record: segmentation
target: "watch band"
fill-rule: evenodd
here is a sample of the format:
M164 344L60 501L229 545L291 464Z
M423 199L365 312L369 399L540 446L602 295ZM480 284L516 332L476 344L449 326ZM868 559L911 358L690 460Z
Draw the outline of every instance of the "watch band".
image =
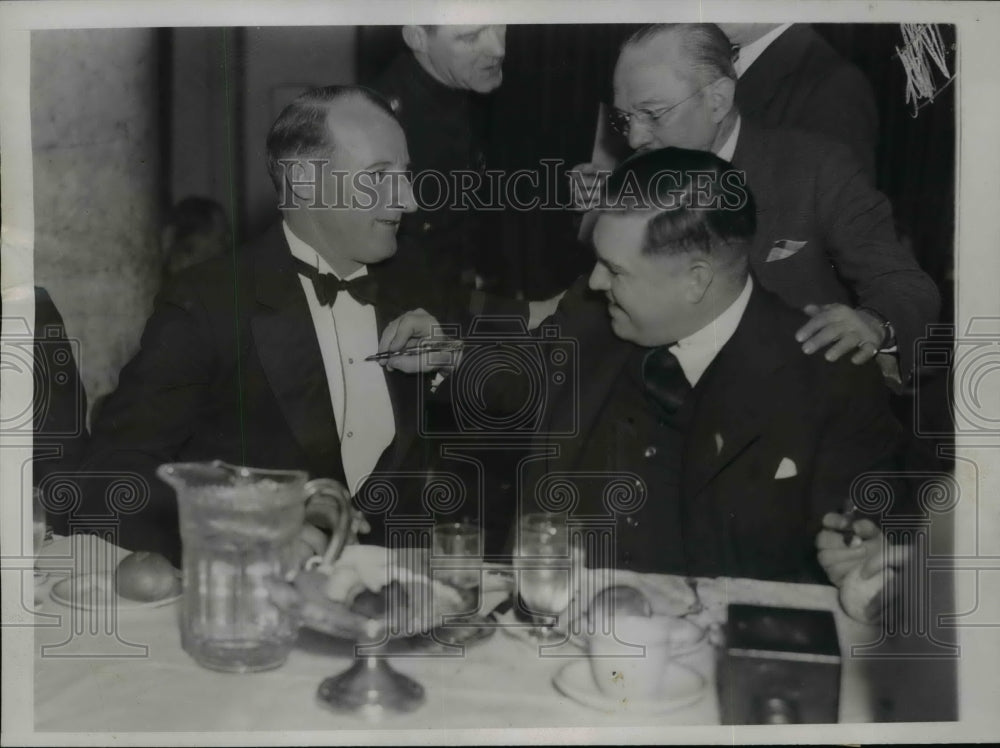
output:
M878 352L883 352L896 346L895 335L895 331L891 323L886 317L876 310L869 307L858 307L856 311L863 311L876 319L880 323L883 334L878 348Z

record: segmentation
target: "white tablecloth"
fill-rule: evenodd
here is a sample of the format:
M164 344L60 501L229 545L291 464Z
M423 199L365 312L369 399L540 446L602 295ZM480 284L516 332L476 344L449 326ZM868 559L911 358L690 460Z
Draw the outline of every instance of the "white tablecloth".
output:
M35 665L35 730L132 732L184 730L305 730L360 729L370 725L359 716L332 713L316 702L316 688L325 677L344 671L353 661L352 648L305 630L286 664L273 672L237 675L203 670L181 649L178 628L179 605L119 612L115 619L55 603L47 593L59 576L53 575L36 589ZM539 656L538 649L499 630L487 641L468 648L462 657L394 657L391 665L419 681L426 689L426 703L414 713L386 717L377 725L382 728L598 727L719 724L710 657L694 655L692 661L710 681L700 702L675 712L653 715L631 712L601 713L580 705L557 692L551 678L571 660ZM874 641L876 630L855 623L839 612L834 588L736 579L701 580L698 591L706 608L702 621L722 621L729 601L834 610L844 655L840 722L870 722L908 690L892 663L851 659L850 644ZM58 539L45 550L44 566L69 570L112 562L125 553L94 538Z

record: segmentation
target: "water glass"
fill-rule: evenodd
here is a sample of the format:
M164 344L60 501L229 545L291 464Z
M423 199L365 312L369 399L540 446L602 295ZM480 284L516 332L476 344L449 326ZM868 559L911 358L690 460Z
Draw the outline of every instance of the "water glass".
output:
M540 618L562 615L568 609L574 585L583 566L583 553L581 548L570 540L565 514L536 513L526 515L519 524L518 553L515 559L515 565L518 571L518 591L521 599L531 613ZM531 636L541 639L551 639L562 635L555 631L553 625L539 624L528 631Z
M480 586L483 560L482 534L478 525L462 522L438 523L433 530L433 539L432 560L435 578L462 591L472 613L478 606L478 590Z

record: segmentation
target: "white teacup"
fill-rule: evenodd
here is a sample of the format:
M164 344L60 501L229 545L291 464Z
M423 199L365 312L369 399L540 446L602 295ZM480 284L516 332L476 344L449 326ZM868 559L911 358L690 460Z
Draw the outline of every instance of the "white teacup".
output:
M676 619L669 616L650 616L618 615L613 618L613 626L610 632L599 631L588 633L586 638L591 670L596 684L602 693L610 697L637 699L654 699L661 693L664 678L673 655Z

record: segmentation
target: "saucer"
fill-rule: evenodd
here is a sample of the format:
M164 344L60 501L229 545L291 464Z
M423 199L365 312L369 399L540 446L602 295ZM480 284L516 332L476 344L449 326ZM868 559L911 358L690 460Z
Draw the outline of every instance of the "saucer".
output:
M149 602L133 600L117 594L113 588L113 577L105 574L90 573L81 575L75 575L59 581L52 586L50 593L51 598L61 604L83 610L109 609L113 602L118 611L135 610L161 607L175 602L181 598L182 592L159 600Z
M589 661L582 659L570 662L559 670L552 680L555 688L566 696L580 704L602 712L628 714L661 714L693 705L703 698L706 686L706 679L692 669L677 663L670 663L663 684L663 691L654 698L640 699L626 697L608 696L599 689L594 681Z

